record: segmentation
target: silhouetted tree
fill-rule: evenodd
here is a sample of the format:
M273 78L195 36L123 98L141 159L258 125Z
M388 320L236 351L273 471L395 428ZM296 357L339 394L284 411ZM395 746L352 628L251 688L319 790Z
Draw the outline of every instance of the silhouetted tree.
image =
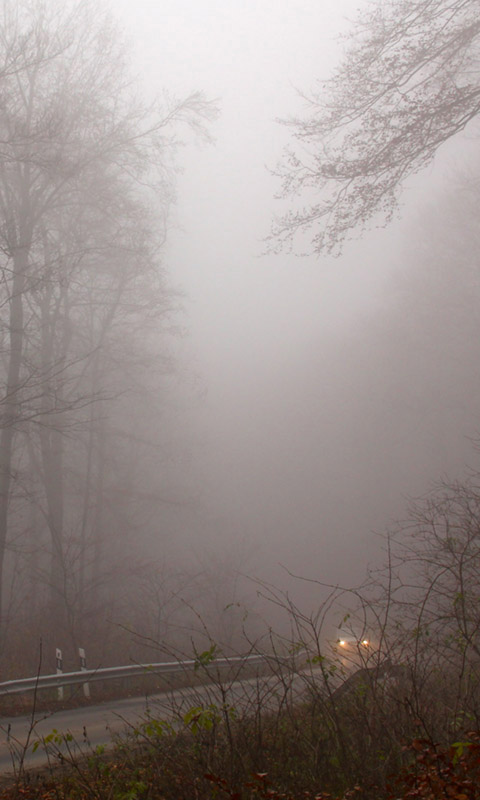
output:
M310 110L305 116L284 120L294 136L295 146L288 150L278 170L282 183L281 195L286 198L300 198L303 207L291 210L276 221L272 237L277 246L291 245L298 240L303 251L338 253L352 230L375 220L389 220L396 206L403 180L430 163L439 146L463 129L480 112L480 8L477 0L375 0L359 17L345 56L331 79L322 83L308 99Z
M118 319L126 324L167 307L166 286L159 274L159 253L165 237L165 222L172 197L172 162L180 124L202 131L216 110L198 93L179 101L163 101L145 105L136 98L126 70L122 42L106 14L96 2L36 3L3 0L0 34L0 229L3 398L0 438L0 603L14 484L33 487L23 473L34 474L42 512L50 538L49 581L53 608L68 607L65 528L76 529L66 508L66 436L72 441L72 429L90 431L96 417L85 413L85 407L122 389L114 379L109 386L108 362L113 363L112 343L119 340ZM94 434L90 434L85 475L90 495L101 468L90 465ZM20 434L29 443L26 450L16 446Z

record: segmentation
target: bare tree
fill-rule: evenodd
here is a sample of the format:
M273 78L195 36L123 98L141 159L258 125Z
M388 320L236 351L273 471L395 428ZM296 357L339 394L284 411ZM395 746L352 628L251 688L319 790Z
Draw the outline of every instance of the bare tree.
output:
M5 375L0 443L0 587L8 535L12 482L19 466L14 439L20 432L32 441L32 424L38 433L37 465L43 483L44 513L51 540L50 586L66 600L64 530L68 516L65 506L65 435L73 427L87 429L88 415L84 409L109 391L95 376L106 366L103 357L118 317L140 312L135 289L142 284L143 307L167 306L162 281L153 289L164 232L162 225L172 198L172 161L181 124L205 133L204 123L214 115L216 109L198 93L179 101L156 102L147 106L137 100L125 69L123 46L107 15L93 2L46 4L3 0L0 36L0 242L2 257L2 346ZM152 280L149 298L144 285L147 271ZM35 447L30 446L30 457L35 457ZM150 209L156 209L155 223Z
M318 89L307 99L310 111L304 116L282 121L291 129L295 144L286 153L277 171L282 183L281 197L299 199L303 206L291 210L275 222L272 240L278 247L300 243L301 250L338 253L354 228L364 228L367 223L390 219L396 207L401 186L407 177L420 170L432 160L439 146L463 129L480 112L480 24L478 0L375 0L358 18L345 57L331 79L319 84Z

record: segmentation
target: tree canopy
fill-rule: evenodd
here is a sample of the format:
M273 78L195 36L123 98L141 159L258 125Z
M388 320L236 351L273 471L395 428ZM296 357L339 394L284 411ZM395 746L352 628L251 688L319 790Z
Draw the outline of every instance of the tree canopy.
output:
M309 106L306 115L281 121L292 130L294 143L286 152L277 172L281 180L281 198L292 198L295 206L275 221L272 238L279 250L288 246L316 253L339 253L344 242L353 231L377 220L388 221L397 205L401 187L405 179L423 168L433 159L438 147L462 130L480 112L480 3L476 0L376 0L358 18L344 58L331 78L318 84L316 90L307 98Z

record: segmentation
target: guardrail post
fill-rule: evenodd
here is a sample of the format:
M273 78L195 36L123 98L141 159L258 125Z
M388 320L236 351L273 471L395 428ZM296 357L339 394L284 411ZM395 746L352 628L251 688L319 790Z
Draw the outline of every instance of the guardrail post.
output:
M86 671L87 669L85 650L83 648L79 648L79 653L80 667L81 671ZM89 684L87 681L83 686L84 697L88 699L90 698L90 689Z
M60 648L56 648L56 674L59 675L63 674L63 663L62 652ZM59 686L57 690L57 700L62 701L64 697L64 693L63 686Z
M86 669L87 679L83 667L78 671L63 673L63 664L62 651L57 647L56 652L56 673L0 682L0 696L37 690L58 688L58 700L63 700L64 694L64 686L88 684L95 680L115 680L146 675L144 673L171 674L186 671L193 671L199 659L183 661L142 664L134 664L90 670ZM235 665L239 667L243 664L257 665L261 663L268 663L270 656L254 655L236 656L229 658L218 658L213 662L217 668Z

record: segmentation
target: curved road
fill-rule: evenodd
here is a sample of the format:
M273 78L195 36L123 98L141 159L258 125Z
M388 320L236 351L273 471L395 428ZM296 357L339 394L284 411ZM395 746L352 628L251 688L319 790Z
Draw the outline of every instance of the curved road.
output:
M152 696L122 699L97 705L49 713L39 712L32 723L31 716L0 718L0 773L15 773L23 760L23 766L29 769L60 762L59 753L74 756L89 752L98 745L112 746L112 738L126 732L148 718L171 720L179 719L188 709L198 705L214 703L220 706L226 704L248 714L248 708L261 703L264 710L276 710L283 702L299 700L312 680L312 675L293 675L262 677L225 684L181 689ZM72 741L45 744L44 739L56 729L62 740L65 735L71 735ZM35 752L32 747L38 742Z

